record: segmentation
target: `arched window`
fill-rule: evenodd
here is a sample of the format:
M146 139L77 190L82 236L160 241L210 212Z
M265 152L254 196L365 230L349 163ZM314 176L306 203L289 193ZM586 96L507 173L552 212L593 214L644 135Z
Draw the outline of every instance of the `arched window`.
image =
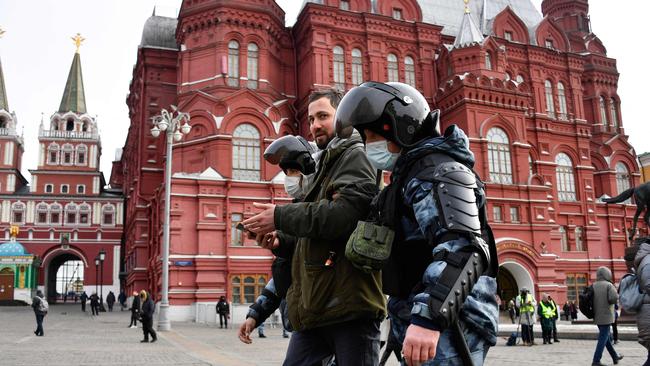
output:
M545 83L545 93L546 107L547 115L551 118L555 118L555 109L553 99L553 95L552 84L550 80L546 80Z
M232 165L233 173L232 178L238 180L260 181L260 135L257 129L252 124L241 124L233 131L232 147L233 145Z
M630 175L626 165L621 162L619 162L615 165L616 177L617 195L622 193L630 188ZM628 198L624 203L628 204L631 202Z
M86 204L82 204L79 208L79 224L82 225L89 225L90 223L90 219L91 209L90 205Z
M12 206L12 210L11 223L14 224L24 224L25 222L25 205L21 202L15 202Z
M558 92L559 112L559 119L563 120L567 120L567 106L565 90L564 84L560 81L557 85Z
M413 87L416 87L415 72L415 67L413 58L410 57L410 56L406 56L404 60L405 66L405 83Z
M584 247L583 242L584 242L583 237L583 228L579 226L575 228L575 244L576 242L575 250L578 251L584 251Z
M350 1L348 0L341 0L339 6L340 9L342 10L346 10L346 11L350 10Z
M79 165L86 165L86 159L87 147L84 145L78 145L76 151L76 164Z
M341 91L345 90L345 57L343 48L339 46L335 46L333 49L333 65L334 87Z
M493 69L492 62L492 58L491 53L486 51L485 54L485 67L487 70L491 70Z
M65 224L68 225L75 225L77 222L78 207L75 204L71 203L65 206Z
M352 61L352 82L355 86L360 85L363 81L363 65L362 52L356 48L351 51Z
M48 222L48 205L45 203L39 203L36 208L36 223L39 224L47 224Z
M534 165L532 156L529 153L528 157L529 173L529 177L532 177L534 173Z
M61 223L61 216L62 208L60 204L55 203L50 206L50 224L53 225L60 225Z
M74 131L74 120L71 118L69 118L66 123L66 131Z
M65 144L62 149L61 160L61 164L65 165L69 165L73 164L73 160L74 148L71 144Z
M505 184L512 184L511 159L509 145L509 140L505 132L501 129L496 127L490 129L487 134L488 144L488 159L490 175L490 179L492 182Z
M240 304L242 303L241 296L241 280L239 276L234 276L231 281L232 289L232 302L235 304Z
M524 79L522 75L517 75L515 79L518 84L520 84L524 82Z
M569 251L568 238L567 232L565 227L564 226L560 226L559 229L561 244L561 250L564 251Z
M233 87L239 86L239 44L236 40L231 40L228 45L228 85Z
M608 125L607 112L605 100L605 98L601 96L599 99L599 105L601 117L601 121L604 127L605 126L606 127Z
M617 128L618 126L618 122L619 120L617 110L617 104L615 99L611 97L610 101L611 121L611 123L612 127Z
M555 157L556 168L557 188L559 201L576 201L576 193L573 166L570 157L564 153L560 153Z
M244 302L247 303L252 303L255 301L256 295L255 297L256 282L254 277L248 276L244 278L243 292L244 294Z
M248 53L247 66L247 77L248 79L247 84L249 89L257 89L258 85L258 53L259 49L256 43L249 43L247 49Z
M102 207L102 225L115 225L115 208L112 204L107 204Z
M59 145L55 143L51 143L48 147L48 164L57 164L59 159Z
M388 54L387 59L388 82L399 82L398 60L396 55L391 53L392 54Z

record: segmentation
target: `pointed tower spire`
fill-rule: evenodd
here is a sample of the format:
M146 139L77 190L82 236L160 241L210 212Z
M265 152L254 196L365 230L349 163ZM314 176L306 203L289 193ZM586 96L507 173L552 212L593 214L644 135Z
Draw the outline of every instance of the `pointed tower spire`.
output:
M5 111L9 111L9 108L7 99L7 95L4 81L4 77L2 67L2 63L0 58L0 110L4 109ZM0 27L0 38L2 38L2 36L5 32Z
M465 9L459 32L455 40L454 44L454 48L464 47L464 46L476 43L481 43L484 38L482 33L472 17L469 6L469 0L463 0L465 3Z
M84 89L80 57L79 48L85 39L78 34L71 39L75 42L76 50L70 70L59 109L60 114L70 111L78 113L86 113L85 93Z

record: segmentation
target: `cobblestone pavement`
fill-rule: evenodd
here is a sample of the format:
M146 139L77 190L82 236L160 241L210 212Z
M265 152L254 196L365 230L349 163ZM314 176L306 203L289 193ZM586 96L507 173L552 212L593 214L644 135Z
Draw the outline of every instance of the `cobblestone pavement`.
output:
M53 305L45 321L45 337L34 337L35 319L30 307L0 307L0 365L12 366L41 364L49 365L181 365L254 366L281 365L289 340L282 338L280 329L267 327L265 339L258 338L256 333L252 345L245 345L236 338L236 329L220 329L213 324L173 323L171 332L159 333L159 342L152 344L141 344L142 334L141 329L128 329L129 312L102 313L98 318L79 311L79 305ZM593 339L562 339L559 344L547 345L506 347L504 338L500 336L498 345L491 349L486 362L486 366L523 365L590 365L595 343ZM621 341L615 348L625 356L620 365L641 365L645 361L646 350L635 341ZM602 359L603 363L612 364L606 352ZM389 362L389 366L397 366L394 356ZM596 328L585 326L584 331Z

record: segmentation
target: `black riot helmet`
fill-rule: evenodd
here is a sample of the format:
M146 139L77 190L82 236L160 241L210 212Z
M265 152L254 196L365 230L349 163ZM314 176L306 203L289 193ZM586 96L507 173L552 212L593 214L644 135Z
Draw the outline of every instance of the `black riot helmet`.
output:
M286 169L294 169L298 170L305 175L313 174L315 171L315 162L311 155L314 151L308 142L301 136L286 135L276 140L267 147L263 155L265 160L272 164L280 166L286 174Z
M426 138L439 136L439 113L438 109L432 112L424 96L414 88L406 84L397 82L382 83L376 82L367 82L350 90L342 99L337 109L335 119L337 137L348 138L351 134L354 127L365 137L363 130L368 129L405 148L409 148Z

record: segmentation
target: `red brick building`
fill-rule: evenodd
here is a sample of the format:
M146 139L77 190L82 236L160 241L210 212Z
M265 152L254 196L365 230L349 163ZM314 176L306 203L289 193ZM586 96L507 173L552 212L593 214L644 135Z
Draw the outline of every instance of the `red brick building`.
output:
M366 80L399 81L416 86L434 106L442 110L443 126L457 122L468 134L477 162L477 170L487 182L491 216L503 265L499 281L501 298L511 298L518 287L527 286L535 292L550 292L559 302L574 298L581 287L594 280L597 266L610 266L618 279L624 271L622 257L633 211L630 206L602 204L598 198L613 195L639 182L639 168L624 132L617 89L616 60L607 57L605 47L590 29L587 0L545 0L540 14L529 0L471 2L466 9L461 1L429 0L332 0L306 1L293 27L284 27L284 11L273 0L184 0L177 19L152 16L145 25L127 103L130 109L131 124L121 161L115 164L111 184L122 186L127 199L125 236L126 282L129 288L151 287L159 293L164 141L150 136L151 118L172 104L191 114L192 133L173 147L170 295L174 318L201 318L202 306L225 294L236 304L251 302L269 276L270 254L241 238L233 225L254 213L252 201L287 203L280 170L263 162L260 152L282 134L310 135L306 119L307 97L312 90L330 86L346 90Z
M0 197L1 205L0 224L5 240L9 239L10 226L15 225L21 229L17 238L22 244L26 252L37 256L37 287L45 291L50 301L56 301L57 293L61 294L66 287L57 282L57 272L62 265L70 261L78 261L80 266L67 274L70 289L80 290L81 284L75 281L82 278L84 289L90 294L97 284L103 284L103 295L111 290L118 294L120 287L119 278L123 209L123 197L121 192L106 189L103 175L99 170L101 143L96 120L86 110L80 55L77 51L74 56L60 106L47 123L42 120L39 127L39 155L37 169L30 170L32 181L30 185L21 173L22 157L24 148L23 139L18 133L19 127L15 113L9 111L7 94L0 65ZM102 250L106 253L102 268L96 268L95 259Z

